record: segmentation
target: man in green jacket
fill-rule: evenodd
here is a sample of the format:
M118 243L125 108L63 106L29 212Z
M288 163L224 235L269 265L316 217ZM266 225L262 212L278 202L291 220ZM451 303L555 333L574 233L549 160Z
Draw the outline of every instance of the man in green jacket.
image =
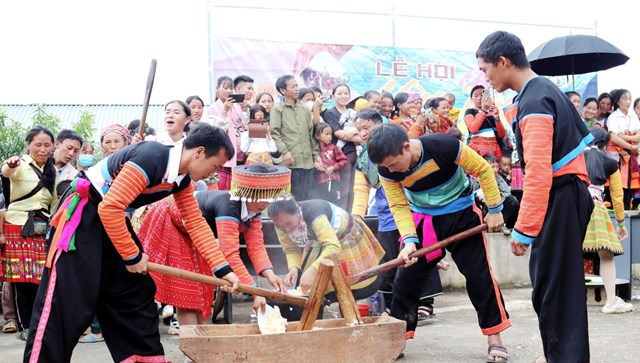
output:
M319 157L319 148L314 139L313 131L314 127L309 110L298 100L298 84L293 75L285 75L278 78L275 85L277 90L284 97L283 101L272 108L270 115L270 133L279 151L282 155L284 165L291 169L291 192L298 201L309 199L309 192L315 184L315 177L314 160Z

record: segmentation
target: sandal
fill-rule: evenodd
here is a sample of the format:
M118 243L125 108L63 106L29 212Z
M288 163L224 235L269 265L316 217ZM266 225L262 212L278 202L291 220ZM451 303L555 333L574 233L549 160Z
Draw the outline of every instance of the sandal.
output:
M504 362L508 362L509 355L505 347L499 344L491 344L488 348L487 363Z
M3 333L15 333L19 330L15 321L7 321L3 326Z
M417 326L421 326L425 324L436 315L434 312L433 306L431 305L427 305L423 306L419 306L417 316Z
M91 333L83 336L79 339L79 343L93 343L102 342L104 341L104 337L97 337L95 334Z

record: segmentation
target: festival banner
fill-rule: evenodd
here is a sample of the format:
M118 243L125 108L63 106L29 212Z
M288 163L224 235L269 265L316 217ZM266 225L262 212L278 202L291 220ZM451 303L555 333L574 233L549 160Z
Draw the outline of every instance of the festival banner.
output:
M431 97L452 93L456 96L456 107L465 109L471 106L469 91L477 84L488 86L483 72L479 71L474 52L420 48L402 48L383 46L345 45L244 39L238 38L212 37L210 48L213 74L211 89L215 90L216 79L221 76L233 77L244 74L254 78L255 93L268 92L276 97L275 80L283 74L293 74L297 79L300 87L318 86L328 95L336 84L343 82L350 86L353 97L363 94L369 89L389 91L394 95L399 92L418 93L424 101ZM582 95L583 100L589 97L597 97L597 73L583 75L575 75L575 90ZM564 91L573 90L572 76L550 77L558 87ZM502 93L493 93L497 106L508 105L515 94L512 90Z

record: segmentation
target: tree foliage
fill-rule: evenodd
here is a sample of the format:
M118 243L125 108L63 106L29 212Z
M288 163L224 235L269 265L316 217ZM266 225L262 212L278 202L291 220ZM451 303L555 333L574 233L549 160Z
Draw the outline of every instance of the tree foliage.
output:
M25 149L25 142L24 140L26 132L25 128L20 122L10 119L4 109L0 109L0 162L1 162L13 156L22 154Z
M77 132L86 140L90 141L95 151L99 152L99 146L94 141L96 131L95 122L95 116L89 112L85 111L81 112L78 119L74 122L69 120L62 120L57 116L48 112L45 104L40 104L35 109L30 120L14 120L10 118L5 110L0 107L0 162L5 160L12 156L19 155L25 151L25 136L29 128L38 125L46 126L55 136L62 130L63 125L70 125L70 128Z
M36 107L32 116L32 121L31 126L41 125L46 127L52 132L54 136L58 134L61 129L61 121L59 117L55 115L48 113L46 109L46 105L41 104Z
M93 143L93 138L97 128L94 127L95 121L95 115L92 114L86 111L82 111L78 121L72 124L72 129L76 131L82 138L88 141Z

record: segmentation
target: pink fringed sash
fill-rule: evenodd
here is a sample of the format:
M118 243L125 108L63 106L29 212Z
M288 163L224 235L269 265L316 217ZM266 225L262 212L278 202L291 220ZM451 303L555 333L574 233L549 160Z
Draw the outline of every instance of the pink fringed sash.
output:
M423 221L422 230L417 232L422 234L422 244L423 248L433 245L438 242L437 236L433 226L433 217L422 213L413 212L414 225L418 226ZM438 258L442 257L443 254L441 249L428 253L426 256L428 263Z
M57 229L51 243L52 247L49 252L46 265L47 267L51 268L51 263L56 250L67 252L76 250L75 241L75 232L81 220L84 206L89 202L89 192L91 184L88 180L76 177L71 185L73 193L65 200L51 220L49 224Z

